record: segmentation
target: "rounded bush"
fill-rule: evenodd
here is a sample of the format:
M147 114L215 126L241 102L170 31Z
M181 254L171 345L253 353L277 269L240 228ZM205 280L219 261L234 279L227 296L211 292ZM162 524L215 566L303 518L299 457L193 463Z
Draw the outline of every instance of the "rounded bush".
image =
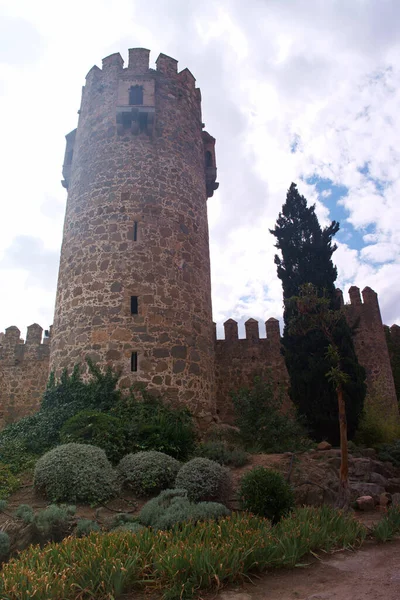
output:
M60 438L63 443L68 443L73 442L93 445L102 448L111 462L117 464L122 457L126 452L126 440L124 427L120 419L101 412L85 410L78 413L66 421L61 430Z
M94 503L106 500L116 495L119 491L118 478L106 456L105 452L99 448L94 446L72 443L57 447L43 455L37 462L34 474L34 485L37 491L44 493L47 498L54 502L66 501L88 503Z
M180 467L180 463L175 459L163 453L155 451L145 451L126 455L121 461L118 466L118 470L121 476L123 484L139 496L143 496L157 493L165 488L172 487L175 481L176 476Z
M177 488L186 489L189 500L196 502L208 500L228 501L231 490L231 479L229 471L218 463L206 458L195 458L183 465L178 474L175 483Z
M196 522L202 520L209 520L229 516L230 512L223 504L212 502L207 502L193 503L188 499L186 490L176 489L171 489L163 491L159 496L149 501L142 509L139 515L139 520L143 525L150 526L155 529L167 530L179 523L191 521Z
M100 531L100 525L95 521L88 519L79 519L75 532L77 537L82 537L88 535L93 532L97 532Z
M239 495L242 507L256 515L268 518L275 523L292 510L294 506L294 495L291 487L280 473L263 467L256 467L243 476L240 483Z

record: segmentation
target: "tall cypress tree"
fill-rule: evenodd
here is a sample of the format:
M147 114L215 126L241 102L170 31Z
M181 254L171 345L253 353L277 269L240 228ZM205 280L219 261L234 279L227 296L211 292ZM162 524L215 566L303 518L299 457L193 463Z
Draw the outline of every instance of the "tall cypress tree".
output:
M286 201L278 218L274 229L270 231L276 238L276 247L282 252L282 257L275 256L278 275L282 282L284 301L299 295L301 286L310 282L316 287L319 295L329 299L331 310L339 310L340 306L335 291L335 281L337 277L337 270L332 261L332 255L338 247L331 241L339 229L339 223L332 221L330 225L322 230L315 212L315 206L308 207L305 197L299 194L296 186L293 182L288 191ZM290 395L300 414L306 418L312 436L317 440L326 439L336 445L339 441L338 409L336 392L326 375L331 367L327 353L329 342L321 332L314 331L304 335L289 334L289 324L294 315L290 304L285 307L284 316L285 327L282 340L284 356L290 379ZM335 332L335 340L342 358L342 369L349 377L344 389L349 439L353 438L362 412L366 390L364 369L359 365L355 352L350 328L344 317L338 323Z

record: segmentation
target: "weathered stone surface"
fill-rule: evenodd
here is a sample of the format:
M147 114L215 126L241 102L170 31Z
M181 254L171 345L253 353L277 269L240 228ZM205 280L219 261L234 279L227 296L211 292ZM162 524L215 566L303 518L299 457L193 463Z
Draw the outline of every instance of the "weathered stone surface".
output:
M386 488L388 484L388 480L378 473L372 472L370 475L370 482L373 483L377 484L385 488Z
M325 441L321 441L317 446L317 450L320 451L326 451L331 449L332 447L332 446L329 442Z
M400 493L400 478L392 478L390 479L389 479L386 486L386 490L391 494Z
M393 494L392 495L392 504L395 506L399 506L400 504L400 493L395 493Z
M350 481L350 493L353 500L360 496L371 496L378 502L381 494L385 492L385 488L379 485L372 483L368 483L360 481Z
M362 511L367 511L374 510L375 506L375 504L374 500L372 496L361 496L356 499L356 504L358 509Z

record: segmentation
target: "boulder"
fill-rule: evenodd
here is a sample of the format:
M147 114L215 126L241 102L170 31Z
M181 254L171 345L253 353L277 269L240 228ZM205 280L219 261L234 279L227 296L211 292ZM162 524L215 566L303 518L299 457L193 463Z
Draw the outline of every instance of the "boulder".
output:
M361 496L356 499L356 505L359 510L364 511L374 510L375 506L375 503L373 497L366 495L368 496Z
M366 483L358 481L351 481L349 483L351 499L354 500L361 496L372 496L377 503L381 494L385 492L385 487L372 483Z
M384 477L378 473L374 472L372 472L370 476L370 482L381 486L385 488L386 488L388 484L388 480Z
M387 480L386 491L392 494L399 493L400 493L400 478L391 478Z
M390 478L395 477L396 473L396 470L391 463L386 461L384 462L375 460L371 460L371 470L374 472L378 473L384 477L386 478Z
M393 494L392 495L392 503L395 507L396 506L400 505L400 493L395 493Z
M371 460L368 458L354 458L349 466L350 475L356 479L360 479L364 481L368 481L369 479L372 468L371 465Z
M332 447L332 446L329 442L325 441L321 441L317 446L317 450L320 451L326 451L331 449Z

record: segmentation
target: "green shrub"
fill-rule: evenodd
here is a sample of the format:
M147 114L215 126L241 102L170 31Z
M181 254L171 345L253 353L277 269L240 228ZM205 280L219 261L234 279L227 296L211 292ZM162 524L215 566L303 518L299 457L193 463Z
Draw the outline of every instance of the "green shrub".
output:
M0 531L0 560L1 560L5 559L8 555L10 551L10 540L9 536L6 532L2 531Z
M185 460L194 450L196 438L196 432L192 416L187 408L174 408L151 395L142 384L136 384L130 396L123 396L117 404L112 408L111 413L122 420L126 425L126 434L130 452L135 452L151 450L162 452L180 460Z
M34 525L37 531L46 541L49 539L57 539L61 540L68 531L70 524L70 515L65 506L50 505L45 509L38 512L34 518Z
M84 537L82 536L88 535L93 532L99 532L100 528L99 524L95 521L88 519L80 519L77 524L76 531L75 529L75 534L79 537Z
M308 448L313 444L306 436L306 431L299 421L291 414L282 412L283 392L277 395L272 381L265 381L256 377L252 389L244 388L232 394L233 403L235 412L235 425L239 428L242 441L246 449L250 451L268 453L303 450Z
M120 513L116 515L115 515L113 519L111 524L111 528L113 529L126 524L128 523L137 522L137 518L131 514L127 513Z
M120 525L112 529L113 532L129 532L133 534L135 534L139 532L144 529L144 528L145 527L137 522L127 522L125 523Z
M126 452L126 441L124 428L120 420L107 414L94 411L86 410L78 413L66 421L63 426L60 433L60 440L64 443L74 442L84 444L88 444L102 448L105 452L109 460L114 464L118 463Z
M0 499L5 499L14 492L20 487L20 482L18 478L12 473L8 465L0 463Z
M280 473L261 467L256 467L243 476L240 483L239 496L243 508L259 516L269 518L272 522L277 522L294 508L294 497L292 489Z
M94 446L71 443L59 446L48 452L37 461L34 476L34 485L36 490L45 494L47 498L55 502L62 501L93 503L101 502L117 495L119 489L117 477L103 450Z
M33 509L31 506L24 504L20 504L16 510L15 515L17 518L22 520L24 524L28 525L29 524L33 523L35 514Z
M110 534L94 533L83 538L68 537L59 544L48 544L43 550L38 546L31 546L5 565L0 576L0 597L4 600L14 600L25 598L53 600L75 600L79 594L84 598L102 600L142 591L145 581L149 590L163 590L164 598L175 599L203 595L228 584L239 584L250 575L282 566L298 565L303 556L311 552L353 548L365 539L365 528L351 516L325 506L321 508L300 509L273 528L269 520L246 514L234 514L230 517L195 523L183 523L169 531L156 531L146 528L136 534L119 532Z
M227 465L237 467L243 466L248 462L249 458L247 453L243 449L235 447L230 447L226 444L220 441L208 441L198 445L195 452L196 456L206 458L217 462L222 465Z
M118 466L118 470L120 474L123 484L139 496L143 496L153 494L158 492L173 485L177 474L181 464L175 459L163 453L154 451L140 452L134 454L129 454L123 458Z
M400 430L396 413L389 415L379 407L384 406L384 402L378 390L382 384L382 382L377 381L373 389L369 391L369 402L362 415L358 429L355 438L355 442L359 445L368 447L377 448L383 444L392 445L400 436Z
M155 529L168 530L178 524L189 521L194 522L229 516L230 512L224 505L213 502L209 502L193 503L188 499L186 490L173 489L171 490L166 490L157 497L149 501L142 509L139 515L139 522L146 526L150 526Z
M224 502L228 501L231 491L231 479L229 471L218 463L205 458L195 458L183 465L179 471L175 481L175 487L186 490L189 500L196 502L203 501L219 501Z
M378 452L378 456L379 460L384 461L388 461L392 463L395 467L400 467L400 440L396 440L391 444L383 444L379 447Z
M386 515L373 527L372 531L372 535L380 542L385 542L392 539L400 533L400 505L392 505L388 510Z

